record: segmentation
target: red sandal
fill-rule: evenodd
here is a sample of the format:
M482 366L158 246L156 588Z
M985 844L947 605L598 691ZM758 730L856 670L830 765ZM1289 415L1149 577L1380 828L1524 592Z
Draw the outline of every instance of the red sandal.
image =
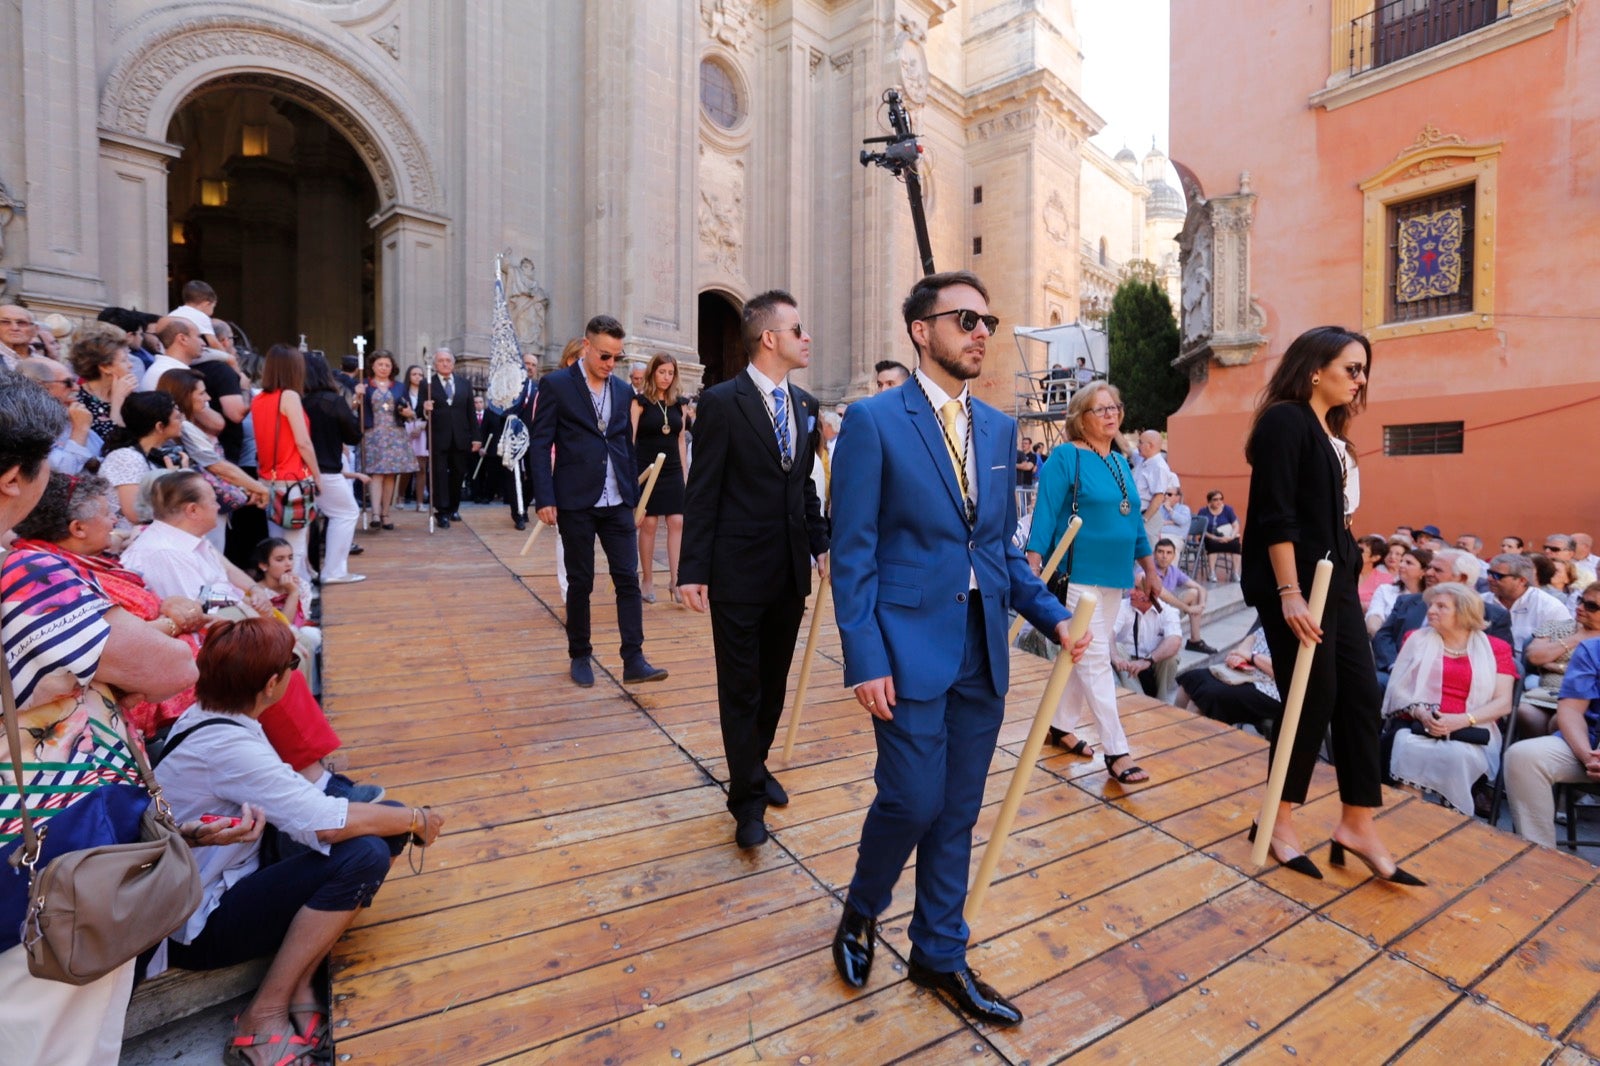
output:
M235 1035L224 1048L223 1061L226 1066L260 1066L247 1054L248 1048L267 1047L283 1051L278 1057L269 1061L266 1066L292 1066L313 1053L315 1044L298 1035L279 1033L264 1037L258 1034Z

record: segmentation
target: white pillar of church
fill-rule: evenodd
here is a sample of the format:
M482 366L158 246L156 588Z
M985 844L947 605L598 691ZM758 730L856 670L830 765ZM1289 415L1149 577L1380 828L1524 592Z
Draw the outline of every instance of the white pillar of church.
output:
M168 173L170 162L181 154L179 146L103 129L99 134L98 199L99 215L105 221L100 233L107 304L161 314L168 310L167 270L169 234L168 211Z
M448 267L446 218L402 205L395 204L368 221L376 233L378 247L376 289L377 346L393 349L402 368L413 363L426 364L432 348L444 342L448 328L448 299L441 281Z
M26 250L21 271L21 297L35 297L36 309L55 308L96 311L104 305L105 289L101 279L99 174L96 111L98 99L95 65L96 3L92 0L21 0L21 72L17 84L21 88L26 187L15 191L27 204Z
M584 97L587 103L583 160L585 225L583 319L600 312L615 315L629 332L628 351L665 350L679 359L685 380L698 380L694 271L696 111L699 79L695 53L695 5L644 0L592 0L586 7Z

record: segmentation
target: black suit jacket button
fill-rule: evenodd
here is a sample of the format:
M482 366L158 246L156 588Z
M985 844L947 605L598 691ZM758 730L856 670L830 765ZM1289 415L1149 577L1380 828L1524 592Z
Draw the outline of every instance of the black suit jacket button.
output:
M965 603L967 599L967 596L965 592L956 594L956 601L959 603Z

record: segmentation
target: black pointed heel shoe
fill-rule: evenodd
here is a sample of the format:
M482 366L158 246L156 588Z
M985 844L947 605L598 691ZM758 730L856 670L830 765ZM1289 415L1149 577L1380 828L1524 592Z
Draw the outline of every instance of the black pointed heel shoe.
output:
M1321 880L1325 877L1320 870L1309 857L1303 854L1296 855L1287 860L1280 858L1277 852L1274 841L1269 844L1269 852L1273 859L1289 870L1311 878ZM1253 822L1248 835L1249 842L1254 843L1256 839L1258 830L1258 824Z
M1345 845L1335 839L1330 842L1329 862L1341 868L1345 865L1345 854L1347 850L1365 865L1376 879L1404 886L1417 887L1425 887L1426 883L1407 872L1397 864L1392 873L1385 875L1378 867L1373 859L1352 846Z

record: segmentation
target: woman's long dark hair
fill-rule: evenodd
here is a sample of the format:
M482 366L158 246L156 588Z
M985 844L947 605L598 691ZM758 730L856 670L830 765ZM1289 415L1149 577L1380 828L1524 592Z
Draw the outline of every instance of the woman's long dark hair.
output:
M318 351L312 351L305 354L304 359L305 374L304 378L305 394L321 391L337 391L337 386L330 367L322 353Z
M121 447L137 446L139 440L150 433L159 425L168 421L176 409L176 403L173 397L166 392L152 390L131 392L125 399L121 410L123 424L114 428L105 444L106 455Z
M1284 403L1307 403L1311 399L1313 374L1329 366L1351 342L1359 344L1365 352L1367 373L1370 378L1372 355L1370 342L1364 335L1338 326L1321 326L1305 331L1291 343L1258 399L1245 449L1245 460L1252 462L1249 442L1260 419L1271 407ZM1326 418L1329 433L1348 444L1347 431L1351 418L1365 408L1368 384L1364 382L1354 401L1331 409ZM1350 452L1351 464L1356 463L1353 447Z

